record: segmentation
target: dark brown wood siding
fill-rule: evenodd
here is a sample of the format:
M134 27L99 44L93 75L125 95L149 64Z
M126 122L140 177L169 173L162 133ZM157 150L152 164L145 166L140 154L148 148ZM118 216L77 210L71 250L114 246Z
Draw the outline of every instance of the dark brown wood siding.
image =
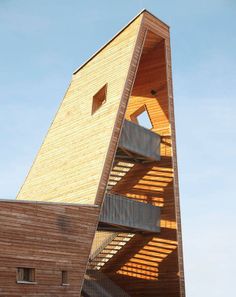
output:
M0 201L0 296L8 297L32 296L79 296L89 254L91 242L94 234L98 212L98 208L93 206L62 205L56 204L21 202L12 202ZM35 284L18 284L16 281L16 275L17 267L35 268ZM68 271L68 286L62 286L62 271Z

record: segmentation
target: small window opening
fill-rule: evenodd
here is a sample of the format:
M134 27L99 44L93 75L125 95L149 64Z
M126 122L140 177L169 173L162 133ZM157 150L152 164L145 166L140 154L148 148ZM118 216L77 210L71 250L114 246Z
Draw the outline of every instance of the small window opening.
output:
M68 285L68 271L62 271L62 275L60 276L62 276L62 280L60 281L62 281L62 285Z
M17 269L17 282L22 283L31 283L35 282L35 270L34 268L30 268L20 267L18 268Z
M92 111L92 115L106 102L107 90L107 84L106 84L93 96Z
M131 115L131 120L136 123L143 127L147 128L148 129L152 129L153 127L152 123L147 110L146 106L145 105L141 107L136 111L136 112Z

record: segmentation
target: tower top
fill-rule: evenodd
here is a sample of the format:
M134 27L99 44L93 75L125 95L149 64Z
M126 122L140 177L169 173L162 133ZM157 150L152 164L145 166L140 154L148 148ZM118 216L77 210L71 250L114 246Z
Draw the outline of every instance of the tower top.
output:
M138 17L146 15L149 15L153 17L165 26L169 31L169 26L164 22L158 18L153 14L151 12L144 8L126 25L119 31L105 44L97 51L87 60L73 72L74 75L79 71L89 62L101 51L109 44L119 35L129 26L135 21Z

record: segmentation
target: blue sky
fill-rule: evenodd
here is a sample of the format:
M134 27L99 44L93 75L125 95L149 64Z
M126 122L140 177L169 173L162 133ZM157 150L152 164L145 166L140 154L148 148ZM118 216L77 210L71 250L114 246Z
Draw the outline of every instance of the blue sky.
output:
M187 294L191 297L222 297L233 294L236 271L236 258L234 248L236 244L235 220L236 202L235 195L236 135L235 131L236 107L235 95L236 91L236 0L210 0L206 1L168 0L139 1L129 0L110 1L48 0L35 1L25 0L0 0L0 38L1 42L0 73L0 198L14 198L23 182L69 83L72 72L109 39L143 8L147 8L157 16L171 26L173 72L180 185Z

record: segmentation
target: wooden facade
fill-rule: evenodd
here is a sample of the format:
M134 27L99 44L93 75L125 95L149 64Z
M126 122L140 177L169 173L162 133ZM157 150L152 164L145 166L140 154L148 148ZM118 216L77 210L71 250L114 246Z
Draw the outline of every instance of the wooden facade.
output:
M155 163L135 164L129 172L113 187L112 191L146 203L161 206L161 233L156 236L143 237L139 235L134 236L127 247L103 269L109 274L112 279L122 287L126 288L130 296L183 296L184 292L183 277L181 242L179 237L180 231L177 227L179 219L179 211L178 198L175 161L176 156L172 146L175 146L174 129L173 108L171 82L171 74L169 50L169 34L167 28L161 30L154 27L153 22L157 23L153 17L149 15L145 18L147 33L135 81L126 112L126 119L131 120L133 114L143 106L147 109L153 128L151 129L162 137L161 150L161 160ZM153 89L157 94L151 94Z
M141 297L145 296L178 297L185 297L177 165L171 66L170 41L169 27L150 13L144 10L90 59L74 72L71 83L54 120L17 198L29 202L1 202L3 214L0 221L6 222L1 226L4 252L2 256L7 259L0 269L0 280L6 296L41 296L48 290L48 296L62 296L64 291L72 296L84 296L117 296L116 291L121 296ZM99 220L106 193L150 204L158 208L160 215L160 232L144 232L140 230L129 230L111 223L108 227L100 224ZM152 132L158 134L161 141L159 156L156 160L145 159L119 147L119 141L125 121L131 121L137 125L137 132L140 124L138 118L144 111L149 119ZM39 283L30 285L18 284L12 278L17 265L35 266L38 272ZM58 283L58 272L71 270L72 283L66 289ZM4 272L9 268L12 274L9 279L10 285L4 284ZM58 224L58 217L65 215L70 227L63 229L64 219ZM48 282L44 283L46 269L51 269ZM12 250L7 249L7 242L12 246ZM16 237L11 238L14 232L18 233ZM87 282L82 287L84 278Z
M18 195L17 199L50 201L94 204L95 202L101 204L106 186L106 181L110 171L107 164L113 162L111 157L107 163L106 157L111 154L111 150L108 150L112 135L124 87L126 81L135 44L140 26L141 15L115 39L109 44L77 73L73 75L71 83L66 93L62 103L31 169ZM92 115L93 96L106 84L108 85L106 103ZM116 144L118 135L112 140Z
M98 208L94 206L60 204L36 202L17 202L7 201L0 201L0 296L6 297L37 296L78 296L81 289L91 244L94 234L98 212ZM18 267L35 269L35 279L33 283L27 282L17 283L17 271ZM62 283L62 271L68 272L68 285Z

